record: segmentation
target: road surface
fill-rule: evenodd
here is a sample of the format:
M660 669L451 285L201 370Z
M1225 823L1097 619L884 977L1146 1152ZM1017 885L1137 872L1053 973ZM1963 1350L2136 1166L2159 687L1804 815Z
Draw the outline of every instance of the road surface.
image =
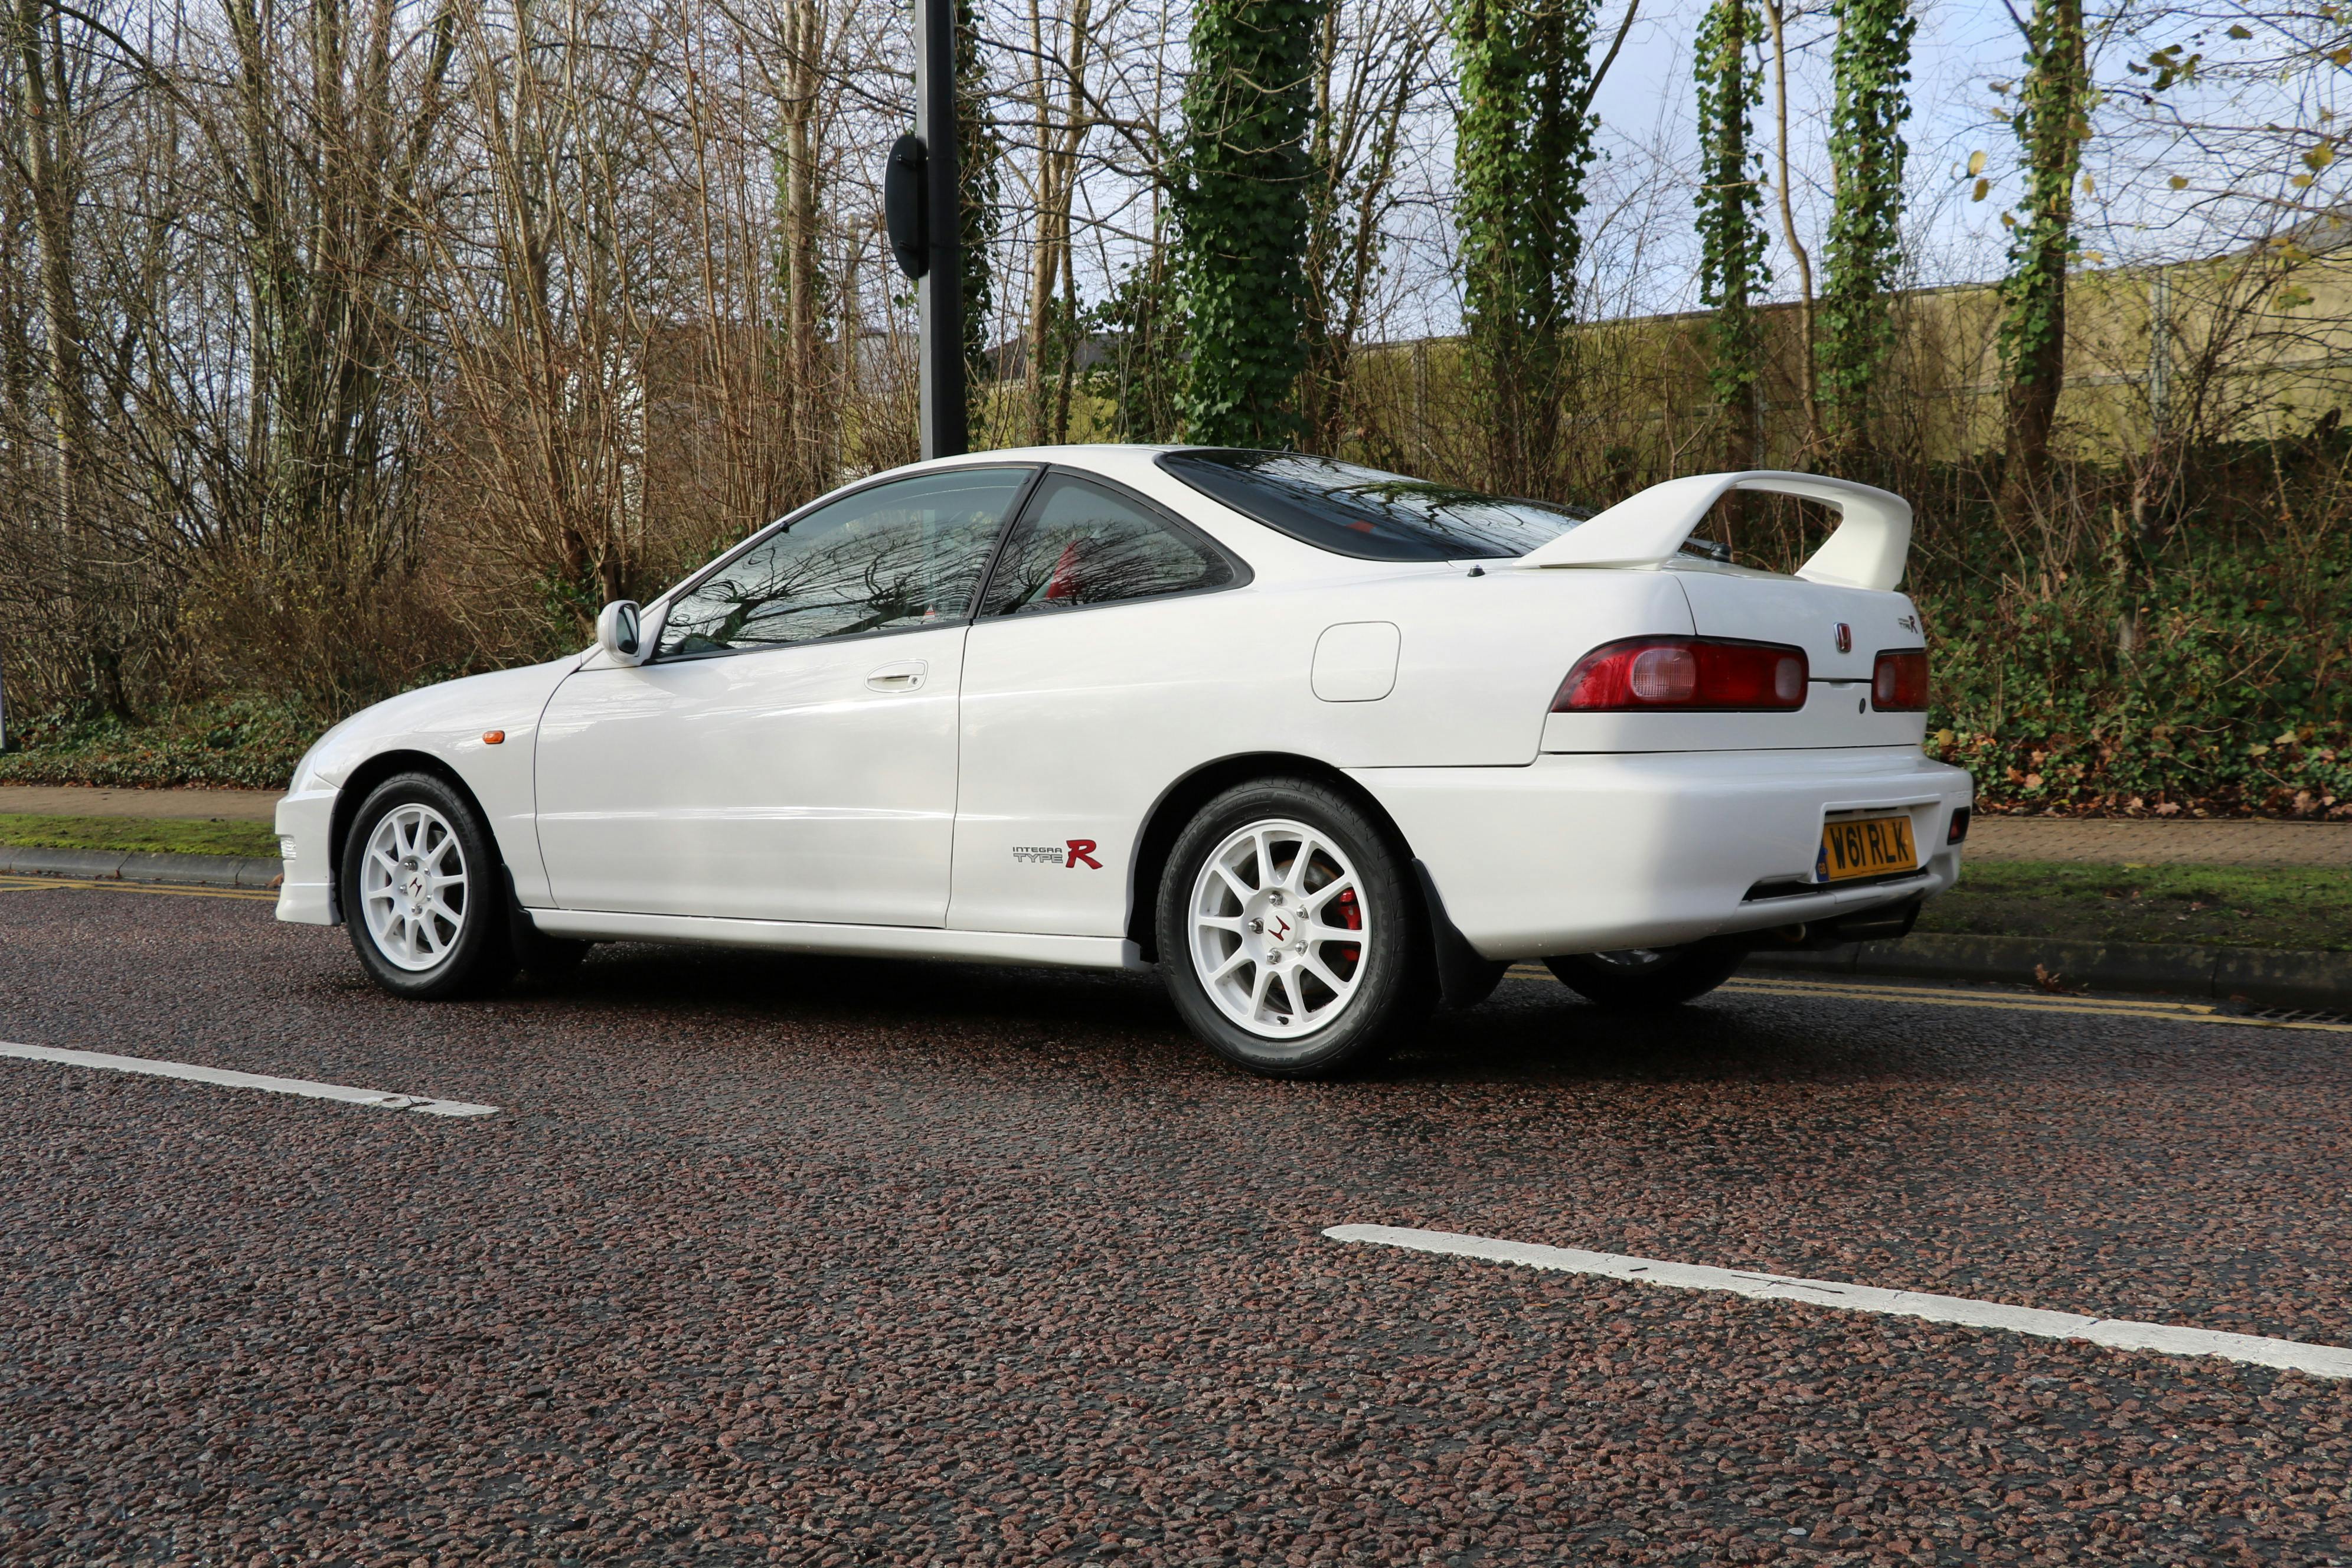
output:
M277 926L265 899L0 880L0 1039L498 1108L450 1116L31 1059L0 1059L0 1559L13 1564L761 1563L2352 1563L2352 1380L1330 1240L1337 1225L1411 1227L2352 1347L2352 1031L2257 1027L2149 1007L2005 994L1743 982L1664 1018L1609 1017L1547 979L1517 979L1364 1079L1324 1086L1260 1082L1210 1059L1144 980L603 947L572 980L467 1004L401 1005L366 984L340 931Z

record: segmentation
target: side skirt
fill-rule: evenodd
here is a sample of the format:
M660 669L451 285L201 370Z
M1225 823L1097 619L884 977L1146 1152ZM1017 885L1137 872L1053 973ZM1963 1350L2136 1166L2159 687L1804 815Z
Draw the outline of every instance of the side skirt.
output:
M522 911L541 932L551 936L601 942L624 941L723 946L810 953L1149 972L1136 943L1124 938L1066 936L721 918L534 909Z

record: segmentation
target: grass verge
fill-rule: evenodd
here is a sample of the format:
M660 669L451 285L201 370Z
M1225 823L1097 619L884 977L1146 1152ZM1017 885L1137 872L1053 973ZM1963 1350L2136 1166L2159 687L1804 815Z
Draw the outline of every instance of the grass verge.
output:
M1927 903L1916 929L1922 932L2021 936L2109 942L2178 942L2302 950L2352 950L2352 872L2316 868L2105 866L2052 862L1968 862L1957 889Z
M191 854L274 858L278 853L278 841L270 823L216 819L157 819L11 814L0 814L0 842L16 847L100 851Z

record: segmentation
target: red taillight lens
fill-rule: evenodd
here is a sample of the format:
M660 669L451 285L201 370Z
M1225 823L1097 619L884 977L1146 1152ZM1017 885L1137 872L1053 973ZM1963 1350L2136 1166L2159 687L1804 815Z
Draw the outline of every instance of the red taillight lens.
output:
M1559 689L1551 708L1554 712L1669 710L1794 710L1807 700L1808 665L1804 651L1794 647L1717 639L1646 637L1605 645L1582 657Z
M1872 688L1873 707L1881 711L1924 711L1928 706L1928 662L1925 649L1882 651L1876 656Z

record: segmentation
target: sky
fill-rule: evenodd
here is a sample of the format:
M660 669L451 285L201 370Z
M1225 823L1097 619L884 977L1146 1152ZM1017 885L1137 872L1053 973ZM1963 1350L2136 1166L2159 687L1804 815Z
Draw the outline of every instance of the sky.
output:
M2310 136L2277 132L2278 126L2328 126L2340 72L2277 72L2255 62L2278 59L2284 34L2252 5L2172 0L2157 7L2110 10L2106 33L2094 32L2092 75L2105 93L2095 110L2075 205L2083 266L2098 267L2218 253L2291 224L2301 214L2339 204L2351 159L2331 165L2308 190L2288 188ZM2021 16L2000 0L1917 0L1905 234L1915 284L1928 286L1990 279L2005 272L2008 236L2000 217L2021 195L2017 140L1997 113L2007 101L1995 87L2015 82L2022 68ZM1596 301L1605 313L1696 309L1696 244L1688 217L1696 163L1690 44L1706 9L1705 0L1642 0L1626 47L1596 99L1608 159L1594 175L1594 209L1651 218L1641 255L1596 228ZM1832 26L1823 0L1791 27L1792 189L1800 230L1817 254L1827 215L1829 173L1825 152ZM2207 74L2156 100L2143 99L2129 62L2169 42L2204 56ZM1791 273L1768 206L1779 294L1788 296ZM1975 202L1969 156L1981 151L1990 192ZM2208 128L2197 135L2167 125L2171 111ZM1623 9L1609 5L1602 26L1613 28Z
M1907 237L1918 283L1937 284L1980 279L2000 271L2006 239L1999 221L2000 188L1986 203L1970 204L1962 172L1971 151L1987 151L1987 173L1998 175L2013 158L2014 137L1991 116L2000 100L1989 84L2016 76L2022 41L2006 7L1995 0L1923 0L1915 44L1909 132ZM1696 160L1690 47L1706 7L1703 0L1642 0L1627 45L1596 98L1606 162L1595 172L1596 208L1632 199L1654 215L1653 249L1612 283L1623 307L1642 311L1696 309L1696 243L1688 222ZM1826 117L1832 28L1823 5L1791 21L1792 192L1801 232L1815 253L1827 214ZM1773 268L1784 293L1792 271L1778 244L1778 220L1768 195L1767 227L1775 237ZM1759 132L1769 145L1769 80ZM1613 30L1623 9L1612 6L1602 25Z

